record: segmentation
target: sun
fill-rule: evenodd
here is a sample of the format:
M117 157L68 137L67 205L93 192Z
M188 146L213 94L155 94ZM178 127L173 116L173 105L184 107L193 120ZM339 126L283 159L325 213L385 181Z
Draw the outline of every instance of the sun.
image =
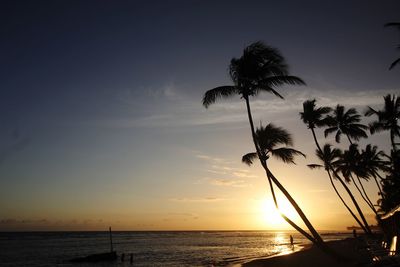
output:
M281 216L279 212L276 208L274 204L273 199L269 197L264 197L259 202L259 210L260 216L264 224L265 224L272 228L277 229L282 229L287 228L288 224ZM293 218L296 218L296 213L294 209L289 202L282 199L278 199L278 202L281 212L293 220Z

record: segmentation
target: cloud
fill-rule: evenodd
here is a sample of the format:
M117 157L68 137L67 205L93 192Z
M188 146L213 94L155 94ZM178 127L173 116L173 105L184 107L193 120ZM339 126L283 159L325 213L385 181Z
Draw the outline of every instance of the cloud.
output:
M171 212L173 213L168 213L168 216L172 216L185 217L196 217L199 215L192 213L185 213Z
M147 88L143 90L122 90L119 97L124 105L129 104L131 110L136 108L139 112L132 112L130 117L127 113L122 113L123 115L107 118L102 118L89 122L92 124L103 127L120 128L154 128L161 127L165 128L174 127L212 126L217 125L221 127L228 125L235 128L240 128L247 127L248 120L244 101L237 97L223 100L213 105L206 109L201 105L201 99L193 99L193 96L185 95L183 90L179 89L174 83L167 83L155 89ZM363 108L367 106L375 106L383 104L382 96L389 93L397 93L396 89L379 90L369 91L364 90L344 89L339 90L330 86L330 89L322 89L306 87L288 91L284 94L285 100L279 99L268 93L262 93L255 98L251 98L251 107L255 118L263 117L266 114L277 116L286 116L288 112L296 116L301 111L303 102L308 99L316 98L319 105L329 106L333 106L339 103L349 107ZM139 95L138 91L143 93Z
M226 200L225 198L211 197L205 197L195 198L189 197L191 198L171 198L170 201L178 202L195 203L203 203L214 202L218 202Z
M238 163L236 163L222 158L206 155L202 153L198 153L194 156L208 163L207 173L211 174L211 177L207 177L199 179L196 183L207 183L216 186L239 187L246 187L251 185L248 180L249 179L258 177L246 169L242 169L234 166Z
M107 222L102 221L104 220L102 219L83 219L79 220L75 219L65 220L52 220L44 218L42 219L21 219L7 218L3 218L5 219L0 219L0 226L5 227L20 227L18 226L27 227L50 226L74 226L85 225L83 226L92 225L90 226L97 225L102 225Z
M240 187L245 187L250 186L244 180L240 180L224 179L208 179L209 183L213 185L220 186Z

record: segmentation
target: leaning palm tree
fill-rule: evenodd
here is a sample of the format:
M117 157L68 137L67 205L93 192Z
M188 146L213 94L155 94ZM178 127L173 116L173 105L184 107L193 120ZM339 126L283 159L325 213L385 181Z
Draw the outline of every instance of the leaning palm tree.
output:
M368 230L365 225L369 226L368 223L363 224L344 200L337 189L333 180L331 173L331 167L336 168L340 159L342 154L341 150L337 148L332 148L331 144L325 144L322 150L316 149L316 155L323 165L317 164L308 164L308 167L312 169L324 168L328 175L332 186L335 192L343 204L349 212L359 225L364 231L364 232L368 233ZM334 171L334 178L340 180L342 179ZM347 188L347 185L344 186Z
M400 127L398 123L400 116L400 97L393 95L387 94L389 95L384 96L384 106L382 110L376 110L370 107L368 109L365 113L366 116L376 115L378 120L375 121L369 124L371 135L377 132L386 131L390 131L390 138L393 151L396 153L397 149L395 141L395 137L400 137Z
M303 121L311 131L314 139L315 144L317 148L317 157L319 155L324 158L331 154L329 151L324 151L319 144L315 132L315 127L322 127L327 125L327 119L325 116L332 110L328 107L316 107L316 100L315 99L311 100L308 100L303 103L303 112L300 112L300 116ZM351 191L345 182L338 174L336 170L336 166L333 166L330 160L324 160L324 162L327 166L329 171L331 171L333 175L340 183L346 191L353 203L363 223L364 227L361 227L370 235L371 231L363 213L359 205ZM325 150L329 147L324 147ZM328 172L329 176L331 174ZM341 198L341 196L338 197Z
M358 144L350 144L349 149L344 151L340 160L339 159L337 170L340 171L345 178L347 182L351 181L359 192L362 198L377 216L377 212L372 202L368 196L361 180L362 179L369 180L369 173L362 162L362 158L361 154L358 149ZM354 178L355 176L358 182L358 184Z
M373 146L369 143L361 152L361 162L362 166L366 171L368 176L373 178L378 188L380 194L383 199L384 197L381 186L381 182L384 178L380 174L381 171L389 171L388 165L388 161L384 160L383 157L387 157L383 150L378 150L378 146ZM380 181L377 181L379 177Z
M291 135L284 129L276 126L271 123L264 127L262 125L255 131L256 140L261 156L260 160L263 166L265 166L271 191L275 205L283 218L291 225L310 240L315 242L315 238L309 235L308 233L298 226L289 218L279 210L279 207L272 182L272 173L268 167L267 162L270 157L271 156L290 164L294 164L294 158L297 154L306 157L303 153L292 148L293 143ZM247 154L242 157L242 162L250 166L258 157L257 151Z
M260 42L255 42L244 49L243 54L240 58L233 58L229 66L229 72L233 85L224 86L220 86L207 91L204 96L202 102L206 108L221 98L230 97L234 95L238 95L245 100L252 138L255 146L256 152L262 166L268 175L268 170L267 166L263 164L262 155L256 136L250 105L250 97L255 97L261 92L269 92L281 98L284 98L274 88L287 84L296 85L305 85L304 81L298 77L289 75L288 68L284 58L279 51ZM317 244L323 244L322 239L303 212L287 191L275 176L267 175L272 181L282 192L294 207L312 234L315 240L311 240Z
M353 108L351 108L346 111L343 105L337 105L333 111L333 115L328 115L326 120L328 127L324 133L326 138L329 134L335 133L335 139L337 143L340 143L340 138L342 134L346 135L351 145L352 143L352 139L356 141L363 137L366 139L367 135L365 131L369 128L364 125L359 123L361 119L361 115Z
M399 31L400 29L400 23L398 22L393 22L391 23L387 23L383 26L388 27L396 27ZM400 61L400 58L397 59L393 62L391 64L389 68L389 70L390 70L396 66ZM400 43L397 47L397 49L400 49Z

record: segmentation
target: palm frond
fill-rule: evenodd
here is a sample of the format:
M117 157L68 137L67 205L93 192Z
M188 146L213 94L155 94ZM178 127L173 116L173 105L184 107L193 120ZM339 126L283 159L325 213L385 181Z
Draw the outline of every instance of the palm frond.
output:
M378 111L377 111L369 106L368 105L367 109L364 114L365 116L369 116L373 115L378 114Z
M282 99L283 99L285 98L276 91L276 90L271 87L265 86L259 86L255 89L254 94L255 95L256 95L261 91L263 91L271 93L278 97Z
M208 108L208 106L216 102L219 98L228 97L233 95L237 93L238 91L237 87L233 86L220 86L215 88L214 88L207 91L204 95L202 101L203 106L207 108Z
M370 132L372 134L374 134L382 131L387 130L387 127L382 123L378 121L374 121L369 124Z
M337 127L331 127L329 128L328 128L324 130L324 135L326 139L330 134L331 134L337 131Z
M316 100L314 99L312 100L306 100L303 104L303 112L300 112L300 116L302 120L310 129L315 128L315 126L320 127L326 126L329 122L323 116L331 112L331 108L327 107L322 107L316 108Z
M306 157L306 155L299 151L291 148L286 148L286 147L284 148L280 148L272 150L270 152L272 155L273 156L281 160L286 163L290 163L295 164L294 159L295 156L300 155L304 157Z
M252 153L248 153L243 156L242 158L242 162L250 166L251 165L252 165L254 161L257 157L257 153L253 152Z
M325 167L324 166L317 164L308 164L307 166L311 169L317 169Z
M389 68L389 70L393 69L400 61L400 58L397 59L393 62L391 64Z
M284 76L272 76L262 80L258 83L262 86L262 85L273 86L279 86L287 84L292 85L306 85L306 84L301 78L294 76L286 75L282 75Z
M256 138L259 145L262 150L270 150L274 149L277 145L279 145L283 144L288 146L292 146L293 143L292 138L290 133L284 129L280 127L275 126L275 125L271 123L265 126L266 127L260 126L256 131Z
M389 23L384 24L384 27L398 27L400 31L400 23L398 22L391 22Z

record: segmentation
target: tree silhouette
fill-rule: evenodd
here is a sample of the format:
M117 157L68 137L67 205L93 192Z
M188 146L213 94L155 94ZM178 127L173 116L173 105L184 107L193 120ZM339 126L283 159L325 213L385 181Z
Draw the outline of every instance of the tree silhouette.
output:
M398 125L398 121L400 117L400 98L394 95L387 94L389 95L384 96L384 106L382 110L376 110L370 107L368 109L365 113L366 116L376 115L378 120L373 122L369 124L371 134L375 134L377 132L386 131L390 131L390 138L392 146L393 151L396 152L397 150L395 140L395 136L400 137L400 126Z
M303 153L290 147L293 146L292 136L284 129L276 126L271 123L264 127L262 125L257 129L255 134L257 143L259 147L260 151L263 156L262 159L266 161L272 156L276 158L281 160L286 163L290 163L294 164L294 157L298 155L306 156ZM242 157L242 161L248 165L252 165L254 160L257 158L257 152L247 154ZM280 145L285 145L282 147L276 147Z
M299 85L305 85L304 81L298 77L289 75L288 68L284 58L277 49L272 48L260 42L255 42L244 49L243 54L240 58L233 58L229 66L229 72L233 85L217 87L206 92L203 98L203 104L206 108L210 105L214 103L219 99L237 95L241 96L245 101L251 133L256 152L261 164L265 170L270 184L274 183L289 201L293 206L308 228L313 236L310 240L324 249L323 241L304 213L285 188L273 174L269 170L263 159L262 153L258 143L253 121L249 100L250 96L256 96L261 92L269 92L281 98L284 98L274 89L284 84ZM295 225L285 215L284 219L293 226ZM299 226L294 227L299 231Z
M333 156L337 157L339 152L338 150L332 151L329 146L325 145L323 150L319 144L318 140L315 133L315 127L323 127L327 125L328 120L325 116L332 110L328 107L316 107L316 100L314 99L312 100L306 100L303 104L303 112L300 112L300 116L302 120L307 126L311 130L315 144L317 148L317 156L324 162L324 166L328 167L327 171L332 185L339 198L340 198L350 213L360 225L366 233L370 234L371 231L363 213L359 205L347 184L343 180L338 174L336 170L336 166L333 166ZM338 180L346 191L353 203L360 217L364 224L360 224L360 222L348 206L343 200L333 183L330 172L332 172L333 176ZM318 167L315 164L310 167Z
M337 143L340 143L340 138L342 134L346 135L351 145L352 143L351 139L358 141L362 137L366 138L367 136L365 131L369 128L364 125L359 123L361 119L361 117L354 108L350 108L346 112L344 106L338 104L333 111L333 115L327 115L326 122L329 128L326 129L324 133L326 137L331 134L336 132L335 139Z
M375 214L377 215L377 212L372 202L368 196L360 179L369 179L369 173L362 162L362 157L358 149L358 144L351 144L348 149L343 152L340 161L339 159L337 170L341 172L343 176L348 182L352 181L354 185L359 192L361 196ZM354 175L359 183L354 179Z
M316 164L311 164L307 165L312 169L320 168L324 168L328 175L332 186L335 192L343 204L349 212L359 225L366 233L370 232L369 228L366 228L366 224L368 227L368 223L364 222L365 225L361 222L351 209L344 200L338 191L333 181L332 175L330 170L336 168L340 159L342 155L342 150L335 148L332 149L330 144L325 144L322 150L318 149L316 150L316 154L318 158L324 165ZM350 190L344 183L342 179L342 183L347 190L347 192L351 195L352 199L356 200L355 199ZM334 171L333 174L337 180L341 180L341 178Z
M378 146L373 146L369 143L361 152L361 165L365 170L368 176L373 178L379 190L381 197L384 197L383 194L380 182L384 179L379 173L379 171L389 171L388 164L389 162L382 158L387 156L385 154L382 150L378 150ZM380 181L377 181L379 177Z
M388 157L390 161L390 167L387 172L388 174L382 182L382 186L383 196L380 200L380 209L385 212L389 212L391 210L400 203L400 151L392 151L390 156Z
M315 132L315 128L317 128L322 127L327 125L326 119L324 116L331 112L331 108L329 107L316 107L316 100L314 99L312 100L306 100L303 104L303 112L300 112L300 116L302 120L307 126L311 131L314 139L314 141L318 149L318 150L322 152L322 150L318 142Z
M301 152L289 147L293 145L291 136L284 128L277 127L270 123L265 127L261 126L255 131L256 141L258 145L260 154L261 154L260 160L265 167L274 203L280 214L288 223L310 240L314 240L315 243L315 238L311 236L305 231L297 225L289 218L285 214L280 211L272 181L273 174L268 167L267 162L271 155L272 156L286 163L290 163L294 164L294 156L299 155L306 156ZM252 152L242 156L242 162L250 166L258 157L257 152ZM291 201L295 202L294 199Z

